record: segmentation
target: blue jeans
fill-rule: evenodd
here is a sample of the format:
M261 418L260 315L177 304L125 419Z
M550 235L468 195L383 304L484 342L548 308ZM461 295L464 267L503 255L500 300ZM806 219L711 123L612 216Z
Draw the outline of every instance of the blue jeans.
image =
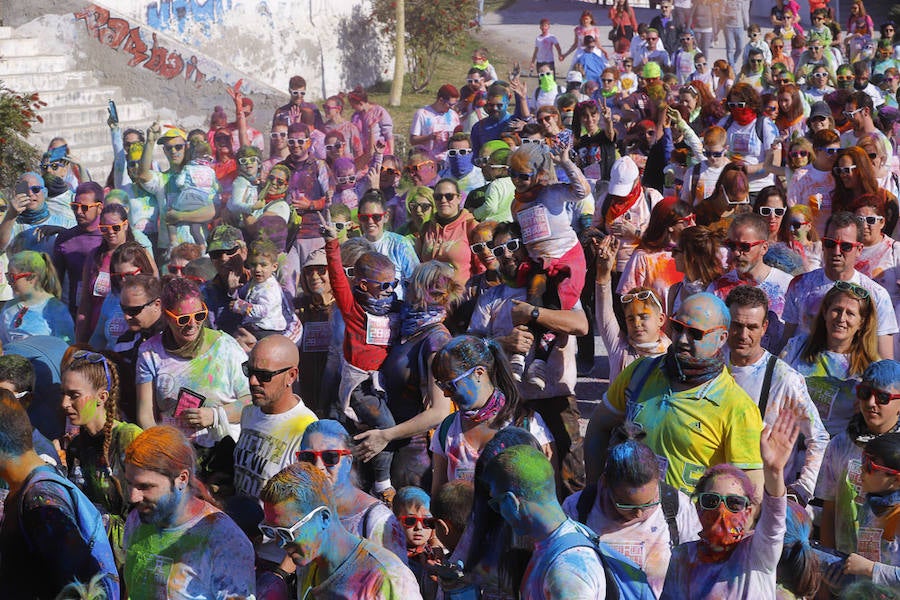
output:
M740 63L743 45L743 29L735 27L725 27L726 54L726 60L731 64L734 69L737 69Z

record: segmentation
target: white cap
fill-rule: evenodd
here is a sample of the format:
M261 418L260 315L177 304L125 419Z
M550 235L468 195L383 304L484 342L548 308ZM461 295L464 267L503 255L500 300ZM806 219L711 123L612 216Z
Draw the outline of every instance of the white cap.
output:
M610 179L607 193L617 196L625 196L630 193L639 177L639 170L635 162L630 157L626 156L615 161L611 169Z
M583 83L583 78L582 74L578 71L573 70L568 72L566 80L569 83Z

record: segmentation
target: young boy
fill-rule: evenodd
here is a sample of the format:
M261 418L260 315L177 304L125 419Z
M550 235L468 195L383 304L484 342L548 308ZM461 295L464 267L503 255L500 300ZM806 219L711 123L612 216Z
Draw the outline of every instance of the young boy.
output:
M322 222L320 231L326 242L325 247L329 278L337 307L344 319L345 327L338 413L336 418L360 431L393 427L395 422L386 402L386 396L380 381L379 370L399 329L399 302L394 291L398 283L393 262L385 255L375 252L367 252L361 255L353 266L353 277L349 279L343 267L337 229L330 220ZM390 479L392 452L383 449L370 460L374 473L373 495L390 504L396 494Z
M498 78L496 70L491 64L488 59L488 52L486 48L479 48L472 53L473 68L477 68L481 70L485 73L485 86L491 86Z
M209 144L203 141L192 141L190 148L190 161L175 177L175 185L180 191L175 201L170 208L180 212L191 212L210 205L218 205L219 185L215 171L212 167L213 157ZM205 248L204 224L198 223L168 225L169 247L174 247L183 242L193 242Z
M535 40L535 48L531 59L530 68L530 72L538 71L544 65L549 66L556 77L555 62L553 51L554 47L558 53L556 54L562 61L562 51L558 39L549 33L550 25L550 20L544 17L540 22L540 33Z
M445 550L441 546L435 535L435 520L430 511L430 498L424 490L414 486L408 486L400 489L394 498L393 511L404 530L407 544L408 564L419 584L423 599L427 600L435 598L437 589L437 579L430 575L427 568L429 564L439 563L445 557Z
M237 297L230 304L231 311L244 316L242 325L258 339L271 335L283 333L287 328L287 321L283 309L284 293L275 276L278 266L278 249L269 239L260 239L251 244L248 253L247 266L251 274L251 279L238 290Z
M471 512L474 496L474 486L472 482L463 480L456 480L444 484L438 490L431 502L432 515L435 520L435 533L438 539L447 551L452 553L456 547L465 528L467 517Z
M712 126L704 132L703 141L703 158L685 173L681 196L681 200L692 206L696 206L704 199L712 194L719 176L724 168L729 162L727 140L727 133L722 127Z

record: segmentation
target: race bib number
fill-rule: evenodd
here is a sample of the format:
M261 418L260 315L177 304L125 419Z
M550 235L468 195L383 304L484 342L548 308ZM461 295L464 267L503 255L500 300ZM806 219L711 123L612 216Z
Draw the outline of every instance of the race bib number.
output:
M521 226L523 240L525 244L543 241L551 237L551 231L546 208L541 205L536 205L528 209L523 210L517 213L516 218Z
M831 378L817 377L808 377L807 382L808 392L813 403L816 407L822 420L829 420L834 400L837 394L834 382Z
M389 316L381 316L367 315L366 334L366 344L370 345L385 346L389 345L391 335L390 320Z
M858 535L857 553L862 556L874 562L881 562L881 541L884 529L864 527L860 527Z
M104 297L109 294L111 287L110 273L101 271L98 274L93 287L93 295L99 297Z
M128 325L123 316L117 316L109 320L106 327L107 331L107 338L114 341L128 330Z
M750 133L740 133L734 135L732 141L732 151L741 154L748 154L750 151Z
M854 490L855 492L854 503L861 507L865 502L865 496L862 487L862 464L860 459L852 459L848 461L847 481Z
M308 322L304 324L303 328L302 351L308 353L327 351L330 345L331 337L331 331L329 322L323 321L321 322Z

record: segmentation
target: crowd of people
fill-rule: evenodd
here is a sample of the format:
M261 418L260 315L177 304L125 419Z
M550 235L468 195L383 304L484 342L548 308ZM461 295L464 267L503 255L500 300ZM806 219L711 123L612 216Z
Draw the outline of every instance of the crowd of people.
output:
M662 0L651 23L639 23L627 0L617 0L609 10L608 48L590 11L585 11L566 50L542 19L530 66L537 88L518 69L502 78L480 48L464 78L440 85L432 103L415 111L408 136L362 87L312 103L303 76L289 78L289 98L262 132L253 127L254 103L237 87L227 88L235 113L216 107L207 130L152 124L143 132L108 121L114 157L107 179L94 181L63 138L54 138L36 170L21 174L1 221L0 308L0 598L262 599L879 598L900 598L900 260L900 39L892 22L875 29L861 0L854 0L848 22L837 24L827 0L811 3L810 24L794 0L777 0L769 28L750 23L748 1ZM603 374L606 355L610 383L584 429L575 390L578 373ZM722 32L728 60L708 58Z

